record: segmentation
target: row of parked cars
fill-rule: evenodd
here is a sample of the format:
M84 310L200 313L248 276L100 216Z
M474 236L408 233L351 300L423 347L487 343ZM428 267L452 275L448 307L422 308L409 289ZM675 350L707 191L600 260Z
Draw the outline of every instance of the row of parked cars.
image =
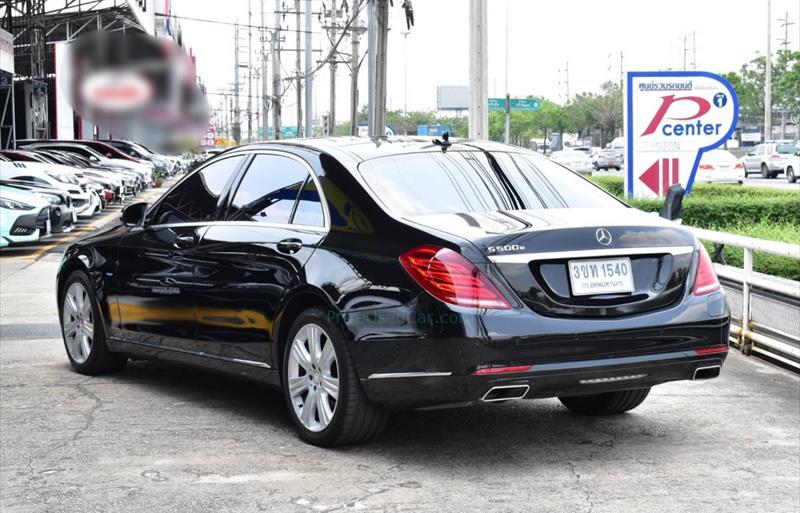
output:
M116 140L97 141L93 140L19 140L16 149L0 151L0 247L32 242L51 234L71 231L79 219L88 219L103 211L109 204L125 202L159 181L190 169L195 163L193 157L158 154L135 142Z
M800 147L792 141L766 142L754 147L740 159L729 151L722 149L711 150L704 153L699 165L695 181L703 183L730 182L743 182L744 178L752 174L757 174L769 180L783 174L788 182L795 183L800 177ZM551 153L550 158L579 173L590 174L596 170L621 170L624 162L623 151L614 147L603 149L596 147L582 146L580 147L570 147Z

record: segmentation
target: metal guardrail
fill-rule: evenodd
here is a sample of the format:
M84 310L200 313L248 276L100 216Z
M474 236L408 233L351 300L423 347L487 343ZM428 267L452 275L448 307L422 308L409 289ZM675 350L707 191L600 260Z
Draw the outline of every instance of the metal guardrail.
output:
M771 276L753 271L753 252L761 252L790 258L800 261L800 245L791 244L696 228L686 226L700 239L714 243L716 261L720 256L725 245L743 248L743 268L732 267L723 263L715 263L715 268L724 288L733 319L731 330L731 341L745 353L759 352L800 370L800 282Z

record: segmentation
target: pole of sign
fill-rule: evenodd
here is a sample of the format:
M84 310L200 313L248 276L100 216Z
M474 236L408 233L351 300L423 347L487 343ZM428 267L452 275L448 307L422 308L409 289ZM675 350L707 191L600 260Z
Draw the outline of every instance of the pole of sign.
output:
M509 4L507 0L506 5L505 56L505 79L506 101L505 115L504 138L504 143L509 145L510 129L510 104L509 81L509 69L508 65L509 57Z
M305 104L306 108L305 129L305 137L313 137L313 121L314 117L313 102L313 75L312 38L312 9L311 0L306 0L305 25L305 86Z
M772 116L772 82L771 41L771 0L767 0L767 40L765 70L765 107L764 114L765 118L764 125L764 142L771 140Z

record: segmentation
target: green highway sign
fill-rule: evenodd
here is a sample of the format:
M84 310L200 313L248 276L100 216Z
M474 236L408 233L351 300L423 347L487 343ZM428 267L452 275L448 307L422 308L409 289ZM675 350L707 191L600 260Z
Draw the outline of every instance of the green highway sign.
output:
M515 111L536 111L541 107L541 103L539 99L531 98L512 98L510 101L510 110ZM497 110L504 111L506 107L506 98L489 98L488 104L489 110Z
M489 110L505 110L505 98L488 98L488 106Z

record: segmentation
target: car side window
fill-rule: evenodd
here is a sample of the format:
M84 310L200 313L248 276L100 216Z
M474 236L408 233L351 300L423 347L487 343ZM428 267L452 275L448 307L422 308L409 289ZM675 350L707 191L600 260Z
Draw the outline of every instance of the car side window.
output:
M220 196L239 165L244 159L243 154L226 158L213 162L192 174L166 194L161 202L156 208L152 216L148 216L152 225L207 221L213 219L219 204Z
M258 154L252 161L238 187L229 208L227 219L231 221L250 221L289 224L295 205L302 188L309 176L307 169L301 163L286 157L268 154Z
M324 226L324 218L323 209L320 196L314 181L309 177L301 190L295 211L291 221L292 223L297 225L321 227Z

